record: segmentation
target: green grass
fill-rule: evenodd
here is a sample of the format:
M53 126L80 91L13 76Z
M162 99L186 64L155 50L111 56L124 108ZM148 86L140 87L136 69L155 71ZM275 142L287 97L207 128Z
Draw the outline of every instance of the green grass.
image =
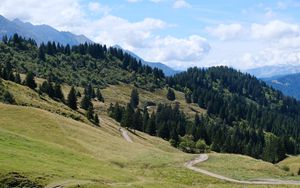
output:
M300 156L291 156L287 158L279 163L278 164L282 169L285 166L289 167L291 173L295 174L294 175L299 177L299 178L300 180L300 176L298 174L298 172L300 168Z
M122 138L118 132L118 126L110 119L106 115L103 119L103 123L101 128L97 128L42 110L29 107L24 107L0 104L0 110L1 114L0 119L1 124L0 129L0 175L4 175L10 172L18 172L32 180L36 181L43 185L55 182L64 182L64 180L71 180L75 181L87 180L92 183L81 185L85 187L244 187L241 185L231 184L189 170L183 167L183 163L195 157L196 156L183 153L169 146L169 144L161 139L137 132L137 136L130 133L135 143L128 143Z
M182 166L185 161L195 157L183 153L169 146L167 142L139 133L140 137L133 136L135 143L133 144L128 143L118 134L112 134L105 131L110 126L106 124L101 128L97 128L45 111L28 107L21 107L1 104L0 107L1 114L0 119L1 124L0 133L0 159L1 163L0 170L1 174L5 174L9 172L19 172L45 185L51 182L68 179L90 180L97 184L102 184L106 186L118 187L122 185L149 184L153 185L168 184L173 185L177 184L183 186L195 183L200 184L220 183L214 179L191 172ZM117 130L117 125L110 128Z
M198 164L197 166L203 169L211 171L224 176L233 178L239 180L264 179L293 179L300 180L300 177L292 176L291 172L287 172L282 169L279 165L274 165L270 163L255 159L247 156L231 154L226 154L210 153L208 161Z

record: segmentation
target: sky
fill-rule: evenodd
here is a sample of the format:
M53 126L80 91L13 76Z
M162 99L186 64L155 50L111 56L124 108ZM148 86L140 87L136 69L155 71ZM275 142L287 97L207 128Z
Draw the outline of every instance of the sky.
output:
M175 69L182 70L192 66L204 67L222 65L230 66L242 70L271 65L300 65L300 0L288 0L284 1L276 0L261 1L255 0L248 1L240 0L211 0L207 1L201 0L42 0L1 0L0 7L0 14L11 20L17 18L21 20L35 24L46 24L52 26L61 31L70 31L76 34L83 34L94 41L109 45L119 45L135 53L147 61L161 62Z

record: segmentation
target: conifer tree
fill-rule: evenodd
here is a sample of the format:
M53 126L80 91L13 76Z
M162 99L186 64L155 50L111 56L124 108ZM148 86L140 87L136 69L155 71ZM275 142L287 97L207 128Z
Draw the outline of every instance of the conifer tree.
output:
M21 78L19 73L17 72L15 76L15 80L14 80L17 84L21 84Z
M32 89L34 89L38 86L37 85L34 78L35 78L33 73L32 72L28 72L26 76L25 83L25 85Z
M131 128L135 130L140 130L141 132L143 125L143 119L141 113L139 109L137 109L135 113L134 111L133 120L133 122L131 126Z
M133 123L133 118L134 110L130 104L127 104L127 105L123 118L122 116L121 126L128 128L131 128Z
M139 102L139 94L136 88L132 89L131 95L130 104L132 108L136 108L138 106Z
M73 86L72 87L68 95L67 102L68 105L71 109L76 110L77 108L77 103L76 92Z
M168 100L173 101L176 99L175 94L173 89L169 88L168 90L167 97Z
M104 99L99 88L97 88L96 92L96 96L99 101L104 102Z
M62 101L64 101L64 97L62 91L61 85L58 83L57 82L54 86L54 97L61 100Z
M156 127L155 120L155 116L153 113L150 118L151 119L148 119L146 130L146 134L147 133L153 136L156 134Z
M93 120L94 118L94 113L93 106L89 106L88 111L87 109L87 114L86 115L89 120Z
M90 106L93 106L90 98L89 95L84 95L84 97L82 99L81 104L81 108L86 109L84 110L88 110Z
M97 126L98 125L100 124L98 115L95 113L94 118L94 122Z
M39 48L38 56L41 61L46 61L45 51L45 47L43 43L42 43L40 47Z

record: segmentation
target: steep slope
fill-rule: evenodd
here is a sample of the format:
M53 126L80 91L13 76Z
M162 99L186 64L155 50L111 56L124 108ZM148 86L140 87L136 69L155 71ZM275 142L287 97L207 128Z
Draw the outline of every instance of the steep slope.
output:
M291 75L279 76L273 77L264 79L269 85L281 91L286 95L294 97L299 100L300 98L300 74L289 74Z
M34 25L30 23L25 23L18 19L11 21L0 15L0 36L2 39L2 36L6 35L10 37L11 36L12 36L16 33L24 37L33 39L39 44L43 43L42 42L46 43L49 41L54 41L61 44L65 45L69 44L70 45L77 45L81 43L86 43L84 42L92 43L92 41L86 37L82 35L76 35L69 32L62 32L55 29L47 25Z

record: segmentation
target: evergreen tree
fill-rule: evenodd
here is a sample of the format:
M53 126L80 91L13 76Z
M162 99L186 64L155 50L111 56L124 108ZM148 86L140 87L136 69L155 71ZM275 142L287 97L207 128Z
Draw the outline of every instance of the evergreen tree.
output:
M61 85L58 83L57 82L54 86L54 98L59 99L62 101L64 101L64 94L63 96Z
M71 109L76 110L77 108L77 101L76 92L73 86L72 87L68 95L67 102L68 105Z
M171 101L174 101L176 99L174 90L170 88L169 87L167 94L167 99Z
M17 72L15 76L15 80L14 80L17 84L21 84L21 78L19 73Z
M84 95L84 97L82 99L81 104L81 108L86 109L84 110L88 110L90 106L93 106L90 98L89 95Z
M132 129L141 131L143 127L143 118L139 109L137 109L136 112L134 112L133 118L133 122L131 127Z
M123 118L122 116L121 126L128 128L131 128L133 124L133 118L134 110L130 104L127 104L125 112Z
M156 127L155 120L155 116L153 113L150 118L151 119L148 119L146 130L146 134L147 133L153 136L156 134Z
M45 51L45 47L43 43L42 43L40 47L39 48L38 56L41 61L46 61Z
M96 96L99 101L104 102L104 99L101 93L99 88L97 88L96 92Z
M28 72L25 79L25 85L32 89L35 89L37 87L37 83L36 85L34 74L32 72Z
M89 106L87 112L87 114L86 115L89 120L93 120L94 118L94 113L93 106Z
M132 89L131 95L130 104L132 108L136 108L138 106L139 102L139 94L136 88Z
M94 123L97 125L101 124L100 123L98 115L95 113L94 118Z

